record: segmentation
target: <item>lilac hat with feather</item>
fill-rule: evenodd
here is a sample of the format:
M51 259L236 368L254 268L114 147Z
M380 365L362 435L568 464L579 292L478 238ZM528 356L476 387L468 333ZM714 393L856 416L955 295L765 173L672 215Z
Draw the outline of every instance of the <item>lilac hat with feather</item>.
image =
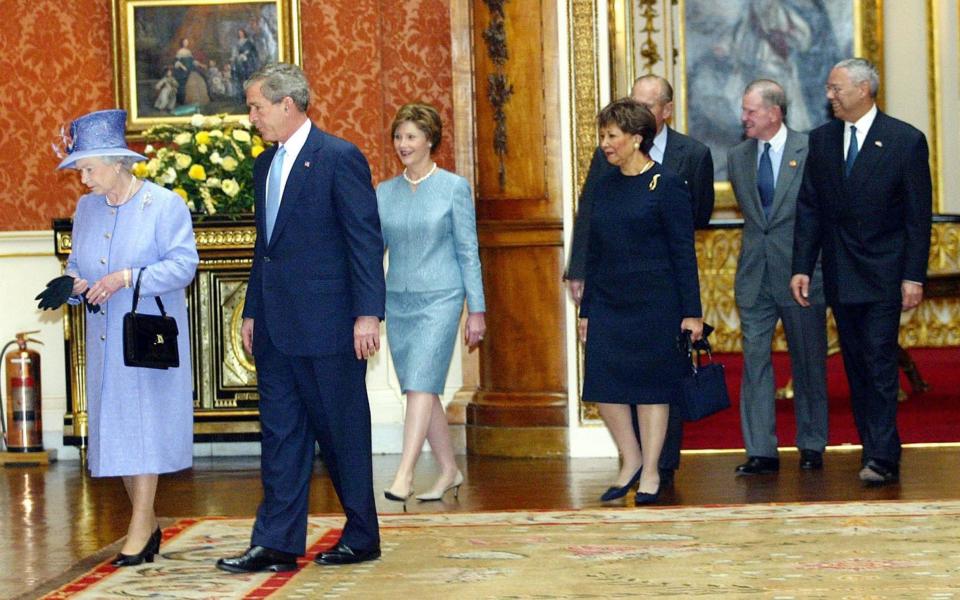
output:
M60 151L62 159L57 169L71 168L76 161L84 158L105 156L128 157L146 160L145 156L128 149L125 137L126 111L118 108L93 112L77 118L71 123L69 137L62 133L65 155Z

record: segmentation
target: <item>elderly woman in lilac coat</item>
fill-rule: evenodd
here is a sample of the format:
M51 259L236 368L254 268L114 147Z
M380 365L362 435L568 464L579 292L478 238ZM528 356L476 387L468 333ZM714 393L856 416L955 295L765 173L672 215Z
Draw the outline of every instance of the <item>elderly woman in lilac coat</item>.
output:
M133 176L130 168L144 157L127 149L124 137L125 110L105 110L82 116L72 123L70 152L58 167L76 169L90 192L80 198L73 218L72 247L65 274L74 277L71 303L86 302L91 310L86 318L86 391L89 417L88 460L92 476L121 476L133 510L126 540L113 564L120 567L150 562L159 550L161 534L153 507L159 474L182 470L192 466L192 440L193 394L185 290L194 278L198 260L190 213L179 195ZM159 314L154 297L160 298L168 315L176 319L179 329L180 367L166 370L130 367L124 365L122 334L123 315L131 310L134 282L141 277L138 312Z

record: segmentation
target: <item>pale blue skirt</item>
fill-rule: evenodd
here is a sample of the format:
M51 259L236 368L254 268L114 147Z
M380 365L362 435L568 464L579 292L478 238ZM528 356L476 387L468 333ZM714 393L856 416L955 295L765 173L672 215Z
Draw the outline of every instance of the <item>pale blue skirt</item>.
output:
M388 344L403 394L410 391L442 394L459 328L459 323L464 301L464 289L424 292L386 292L386 325Z

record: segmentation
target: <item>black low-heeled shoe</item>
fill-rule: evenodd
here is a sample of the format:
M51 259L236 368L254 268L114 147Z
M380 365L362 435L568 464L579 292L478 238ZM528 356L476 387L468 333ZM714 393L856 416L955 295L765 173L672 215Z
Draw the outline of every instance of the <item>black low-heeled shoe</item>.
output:
M623 497L636 485L640 478L642 471L642 466L630 480L627 484L621 487L612 486L605 492L601 495L600 499L602 502L606 502L618 499Z
M162 536L161 529L158 527L155 532L151 535L143 549L139 553L132 555L118 553L117 557L111 562L112 566L117 567L136 566L145 562L152 563L155 555L159 554L160 544Z
M657 490L653 493L637 492L634 501L635 506L642 506L656 503L659 497L661 486L658 485Z

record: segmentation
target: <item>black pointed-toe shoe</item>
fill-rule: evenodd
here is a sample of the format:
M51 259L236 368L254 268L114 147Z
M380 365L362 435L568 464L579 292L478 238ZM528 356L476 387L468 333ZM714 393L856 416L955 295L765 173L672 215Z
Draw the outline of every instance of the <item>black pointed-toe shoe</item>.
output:
M606 502L618 499L623 497L636 485L640 478L642 470L641 467L634 475L627 484L621 487L616 486L612 486L603 493L600 498L601 502Z
M380 558L381 552L380 548L365 550L354 549L342 542L338 542L335 546L328 550L317 555L313 562L320 565L343 565L352 564L374 560Z
M737 475L754 475L775 473L779 471L779 459L766 457L749 457L747 462L738 466L735 471Z
M148 540L144 547L139 553L132 555L118 553L117 557L111 562L112 566L117 567L136 566L145 562L152 563L155 555L159 554L160 544L162 536L162 530L158 527Z
M246 573L267 571L274 572L294 571L297 567L297 555L268 548L261 546L253 545L243 555L219 559L216 564L217 569L233 573Z
M823 456L822 452L806 449L800 449L800 455L799 468L803 470L819 470L823 468Z

